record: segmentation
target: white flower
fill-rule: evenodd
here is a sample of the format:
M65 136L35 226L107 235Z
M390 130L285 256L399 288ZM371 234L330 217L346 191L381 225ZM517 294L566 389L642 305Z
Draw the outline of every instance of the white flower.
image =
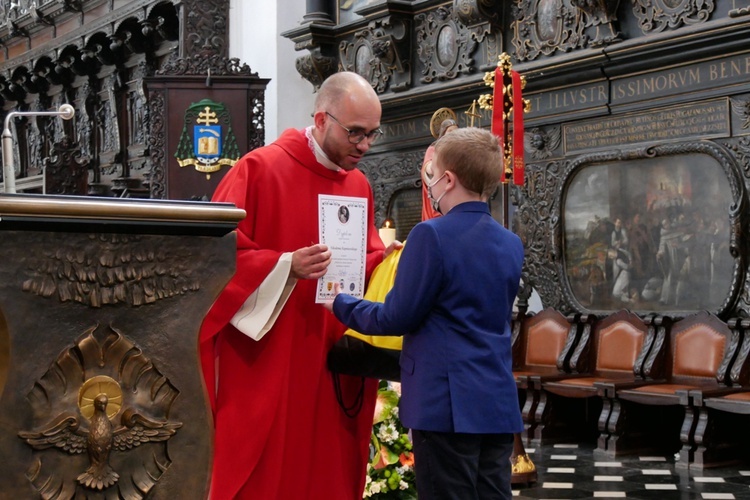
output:
M402 477L406 475L413 468L409 465L405 465L400 467L396 467L396 472Z
M390 444L394 443L398 439L400 435L393 422L390 422L386 425L382 425L378 431L377 437L383 442Z
M383 481L372 482L370 490L372 494L380 493L383 489L385 487L385 482Z
M392 414L393 418L398 418L399 414L399 408L398 406L394 406L392 409Z
M399 489L402 490L406 490L410 487L409 486L405 481L401 480L399 483Z

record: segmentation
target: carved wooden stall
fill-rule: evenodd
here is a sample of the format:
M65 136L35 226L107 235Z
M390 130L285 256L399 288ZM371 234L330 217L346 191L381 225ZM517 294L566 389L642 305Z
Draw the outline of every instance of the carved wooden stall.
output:
M65 102L76 107L76 119L64 123L49 117L32 117L13 120L14 157L19 185L27 192L144 198L201 199L209 197L224 172L240 155L263 144L265 81L244 64L227 57L229 0L0 0L0 105L3 111L55 110ZM221 135L217 142L208 141L203 155L178 152L179 130L176 135L168 133L183 123L190 140L193 136L190 106L208 98L210 110L220 116L214 132ZM191 157L214 175L187 175L188 168L181 168ZM168 91L179 81L186 101L169 105ZM233 96L226 103L215 95L225 90ZM150 79L160 82L153 90L145 82ZM186 82L193 81L192 91L185 90Z
M0 350L4 359L0 366L0 482L3 498L144 498L163 499L207 497L212 447L212 417L198 361L198 332L204 314L234 272L236 244L233 230L245 213L231 205L157 200L106 200L83 197L20 194L0 196Z

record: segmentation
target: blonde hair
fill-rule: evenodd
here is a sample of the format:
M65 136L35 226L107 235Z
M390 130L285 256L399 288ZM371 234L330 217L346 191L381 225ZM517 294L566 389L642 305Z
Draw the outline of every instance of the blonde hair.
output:
M435 158L439 158L439 164L443 169L452 171L465 188L488 198L496 189L503 171L502 154L497 137L489 131L474 127L465 127L456 130L438 139L435 144Z

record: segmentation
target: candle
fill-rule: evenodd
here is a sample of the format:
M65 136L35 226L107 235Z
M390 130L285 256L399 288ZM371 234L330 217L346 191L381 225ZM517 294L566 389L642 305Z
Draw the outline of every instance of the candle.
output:
M383 243L387 247L396 240L396 230L392 223L390 220L386 220L383 227L379 229L379 235Z

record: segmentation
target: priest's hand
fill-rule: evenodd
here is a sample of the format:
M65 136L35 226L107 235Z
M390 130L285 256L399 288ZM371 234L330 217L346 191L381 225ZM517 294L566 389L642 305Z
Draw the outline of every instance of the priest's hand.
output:
M316 244L308 247L301 248L292 253L292 258L291 275L297 279L317 279L324 276L331 261L332 254L326 245L320 244Z
M383 258L385 259L387 257L395 250L397 250L403 248L404 244L398 240L394 240L393 242L386 247Z

